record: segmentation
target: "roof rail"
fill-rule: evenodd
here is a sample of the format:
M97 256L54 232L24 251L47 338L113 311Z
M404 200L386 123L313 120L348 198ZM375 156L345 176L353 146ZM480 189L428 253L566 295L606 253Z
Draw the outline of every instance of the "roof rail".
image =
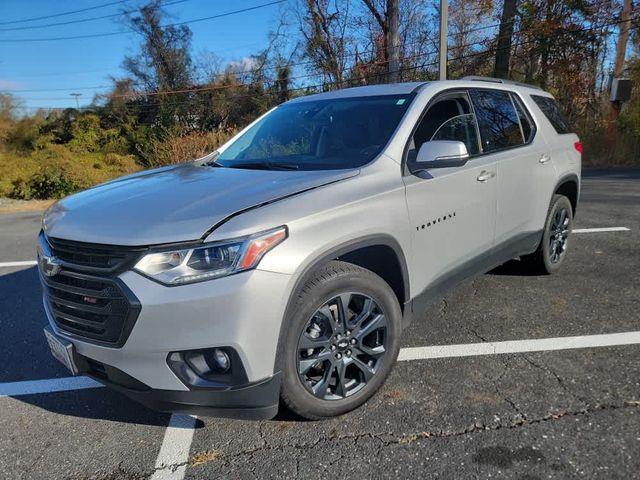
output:
M543 90L537 86L515 81L498 78L481 76L465 76L460 80L474 81L478 81L494 83L499 83L520 86L539 90Z

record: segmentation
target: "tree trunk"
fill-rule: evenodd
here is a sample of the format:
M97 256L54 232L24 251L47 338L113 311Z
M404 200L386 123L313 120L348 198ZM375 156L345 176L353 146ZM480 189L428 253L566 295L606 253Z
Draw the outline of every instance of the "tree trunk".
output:
M517 0L504 0L502 15L499 29L494 69L494 77L507 79L509 75L509 69L512 41Z
M399 0L387 0L387 12L386 14L389 27L387 33L386 43L388 63L387 62L388 80L391 84L400 81L400 47L399 24Z

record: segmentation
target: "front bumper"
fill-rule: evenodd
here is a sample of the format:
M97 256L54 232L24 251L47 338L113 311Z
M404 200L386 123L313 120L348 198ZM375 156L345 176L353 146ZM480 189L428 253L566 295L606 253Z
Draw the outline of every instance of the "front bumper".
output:
M280 385L279 376L275 369L276 352L281 325L293 276L266 271L253 270L211 281L173 287L166 287L132 271L125 272L119 277L140 301L141 311L126 342L119 348L100 345L73 337L58 329L45 302L45 307L50 325L56 334L72 342L78 355L112 372L117 371L123 375L110 376L86 369L86 373L105 384L154 409L173 412L200 413L247 418L268 418L276 414ZM166 363L170 352L204 349L213 347L230 347L237 352L246 373L247 383L242 385L230 385L220 388L197 389L184 384ZM131 382L121 380L128 377Z
M108 367L99 371L94 370L95 366L90 366L84 373L108 387L154 410L163 412L210 416L252 420L263 420L272 418L278 413L281 376L280 372L259 382L225 388L212 388L183 391L154 389L146 388L135 379L129 379L124 373Z

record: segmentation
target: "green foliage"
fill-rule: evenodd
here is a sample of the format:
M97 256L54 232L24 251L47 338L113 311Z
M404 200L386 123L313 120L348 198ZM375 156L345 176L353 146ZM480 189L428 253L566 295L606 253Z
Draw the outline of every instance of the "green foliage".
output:
M8 142L9 146L18 151L29 151L34 150L42 145L40 141L40 129L44 121L41 116L34 116L32 117L25 117L17 121L14 126L8 137Z
M27 153L19 152L0 153L0 196L11 196L15 198L41 198L39 192L57 192L64 195L111 179L120 176L132 173L140 169L132 155L122 155L115 153L81 153L73 152L65 145L50 144L43 149Z
M13 182L13 189L10 195L11 198L27 200L36 199L42 200L51 198L58 199L75 192L79 189L78 185L68 178L62 170L55 168L48 168L41 172L34 173L26 181L23 179L18 179Z

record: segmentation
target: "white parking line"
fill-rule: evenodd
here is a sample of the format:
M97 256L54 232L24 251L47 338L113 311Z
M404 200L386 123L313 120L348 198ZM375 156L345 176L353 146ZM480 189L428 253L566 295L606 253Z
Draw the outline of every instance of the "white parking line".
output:
M595 228L573 229L572 233L582 234L583 233L590 233L613 232L617 232L630 231L630 229L626 227L606 227L604 228Z
M507 341L435 346L402 348L397 361L408 361L443 358L476 356L591 348L640 344L640 330L620 333ZM185 475L197 417L185 415L172 415L169 422L155 466L156 470L150 480L182 480ZM102 387L99 383L87 377L68 377L56 379L0 383L0 397L15 396Z
M520 340L432 346L401 348L398 361L422 360L427 359L505 354L565 350L640 344L640 331L632 331L619 333ZM40 380L0 383L0 397L16 396L57 392L102 387L103 385L87 377L80 376Z
M78 377L70 377L49 379L0 383L0 397L16 396L38 394L74 390L103 387L103 385L88 377L80 376Z
M185 474L195 427L196 417L188 415L172 415L169 422L155 465L156 470L150 480L182 480Z
M37 261L16 261L14 262L0 262L0 268L5 267L11 267L28 266L32 266L37 265Z
M640 331L634 331L621 333L549 338L465 344L404 348L400 350L398 361L406 361L439 358L490 355L563 350L614 346L640 344Z

